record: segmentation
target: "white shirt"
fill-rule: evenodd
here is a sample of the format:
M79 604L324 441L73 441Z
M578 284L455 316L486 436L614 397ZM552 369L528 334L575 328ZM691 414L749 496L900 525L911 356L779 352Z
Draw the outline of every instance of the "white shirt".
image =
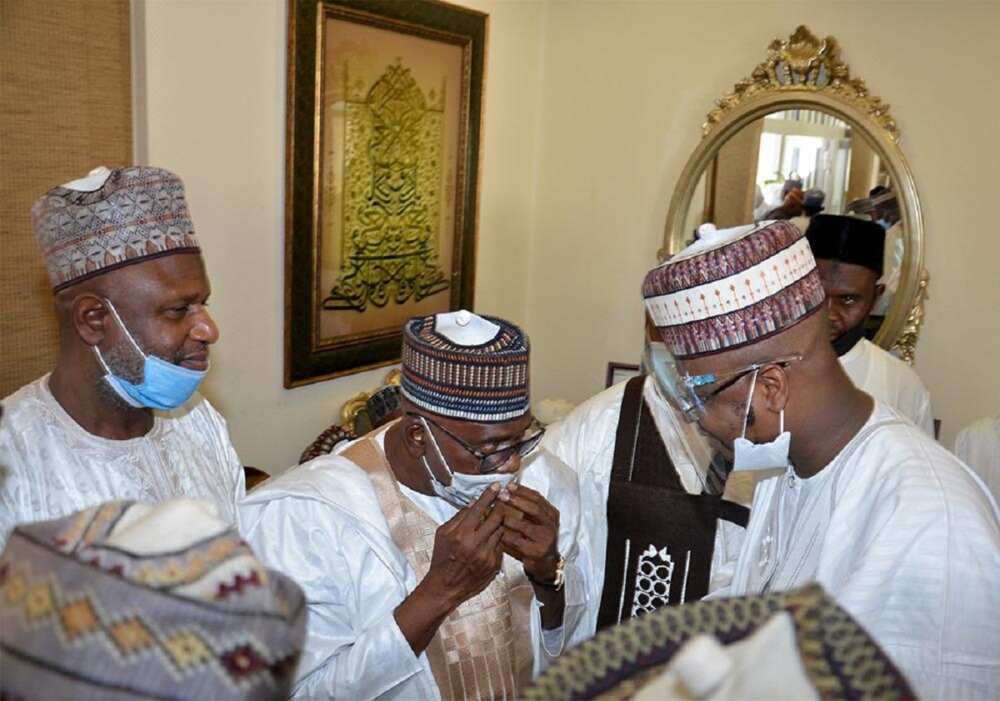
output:
M55 519L109 500L132 500L155 502L178 497L203 499L215 504L221 518L231 523L235 521L235 504L245 491L243 467L230 440L226 422L207 400L197 395L180 408L168 413L154 412L153 428L144 436L126 440L112 440L90 434L72 419L50 392L47 375L27 385L3 400L3 415L0 421L0 546L17 523Z
M908 364L866 339L861 339L852 349L839 358L841 365L856 386L870 395L896 409L920 428L930 437L934 437L933 415L930 394L915 371Z
M607 504L617 430L626 381L615 385L596 395L575 408L566 418L548 428L542 444L577 473L580 486L583 532L589 541L590 561L593 568L587 579L590 586L587 629L591 635L595 632L604 583L608 529L607 518ZM692 424L678 420L676 413L658 394L652 377L647 377L643 386L643 394L665 446L686 491L691 494L701 494L711 450ZM728 582L732 572L732 566L742 541L743 529L727 521L719 521L712 560L710 589Z
M203 397L196 395L186 404L170 413L154 412L153 426L145 436L119 441L89 434L62 407L49 390L49 375L43 376L3 400L3 417L0 421L0 547L18 523L59 518L106 501L124 499L153 502L182 497L212 501L225 521L234 522L236 501L245 492L243 468L230 440L225 420Z
M731 586L712 592L711 596L742 595L789 589L817 580L871 634L909 679L918 697L932 699L963 698L997 699L1000 692L1000 511L978 478L951 454L886 405L878 401L866 425L822 471L808 479L801 479L791 470L761 482L756 491L744 545L740 553Z
M885 316L888 312L899 286L904 254L904 233L902 221L898 221L886 231L883 259L884 263L884 272L878 282L885 286L883 294L878 298L873 306L872 313L877 316Z
M299 466L251 491L239 507L239 527L261 561L295 579L306 594L309 610L306 641L293 694L296 698L375 699L440 699L439 691L425 653L415 655L392 614L419 583L404 554L395 545L368 474L348 459L331 453ZM586 604L587 586L583 576L590 569L588 553L578 547L579 505L575 474L546 451L537 450L525 462L521 483L543 494L560 512L559 551L566 560L565 609L561 638L553 649L551 638L542 634L539 603L533 599L531 622L536 675L564 648L586 639L579 622ZM438 524L448 519L457 511L443 500L407 490L404 494ZM503 570L522 565L508 556L504 556ZM386 428L374 436L381 446Z
M963 429L956 438L954 453L980 476L996 499L1000 500L1000 416L984 418Z

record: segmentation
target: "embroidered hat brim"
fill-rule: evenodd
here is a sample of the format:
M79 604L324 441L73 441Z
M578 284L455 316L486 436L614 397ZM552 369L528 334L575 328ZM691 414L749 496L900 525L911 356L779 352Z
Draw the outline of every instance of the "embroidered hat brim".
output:
M716 232L713 227L703 230L704 238L648 273L643 284L643 294L647 312L673 355L678 358L688 358L721 352L758 342L801 321L820 307L825 296L808 241L794 224L785 220Z
M486 423L496 423L518 418L529 412L529 342L522 330L508 321L490 316L476 317L495 329L484 341L467 344L457 341L439 329L437 322L445 315L410 318L404 327L402 358L402 395L421 409L444 417Z
M88 177L56 188L43 195L33 206L31 212L36 235L53 289L58 291L87 279L129 265L151 259L179 253L199 253L200 249L188 208L183 183L175 174L160 168L136 166L106 170L95 189L73 189L87 186Z

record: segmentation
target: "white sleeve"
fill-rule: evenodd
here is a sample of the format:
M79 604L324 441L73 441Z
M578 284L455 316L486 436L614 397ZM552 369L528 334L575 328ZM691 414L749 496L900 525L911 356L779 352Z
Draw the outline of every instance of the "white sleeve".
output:
M393 613L401 601L399 584L358 533L335 514L333 508L317 501L286 496L260 505L243 506L240 516L244 535L263 562L293 578L304 590L308 605L307 635L293 696L300 698L323 698L361 700L373 699L395 688L424 669L397 625Z
M746 534L746 529L734 523L718 518L710 571L709 594L713 598L719 598L729 596L731 587L740 553Z
M592 571L591 556L588 540L581 532L580 498L576 475L557 460L551 460L552 481L547 498L560 512L558 544L560 554L565 559L564 578L564 609L562 627L546 631L541 628L540 603L534 598L531 625L535 649L533 674L537 675L567 649L590 637L591 633L586 624L589 584L588 573Z

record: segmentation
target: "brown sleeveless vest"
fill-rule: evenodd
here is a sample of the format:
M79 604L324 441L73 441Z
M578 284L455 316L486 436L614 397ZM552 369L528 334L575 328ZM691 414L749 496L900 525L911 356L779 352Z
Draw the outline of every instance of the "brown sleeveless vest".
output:
M607 506L608 531L604 586L597 624L597 630L666 605L698 600L707 594L718 518L725 519L745 527L749 516L747 509L713 494L690 495L683 487L642 394L645 376L631 379L625 389L617 432Z

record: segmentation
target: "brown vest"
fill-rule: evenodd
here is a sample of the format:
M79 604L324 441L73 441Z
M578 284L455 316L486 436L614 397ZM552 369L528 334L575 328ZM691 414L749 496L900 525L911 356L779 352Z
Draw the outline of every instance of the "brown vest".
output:
M532 649L530 627L532 589L519 564L506 557L500 574L478 595L464 602L445 619L425 651L443 701L513 699L530 682L532 670ZM342 452L343 456L364 470L372 481L381 509L388 523L392 540L414 570L418 581L424 578L430 567L437 524L402 494L382 449L370 438L363 438Z
M608 531L604 584L597 625L600 629L663 606L700 599L707 594L717 521L721 518L745 527L750 511L713 493L689 494L683 487L642 394L645 376L631 379L625 389L617 432L607 506Z

